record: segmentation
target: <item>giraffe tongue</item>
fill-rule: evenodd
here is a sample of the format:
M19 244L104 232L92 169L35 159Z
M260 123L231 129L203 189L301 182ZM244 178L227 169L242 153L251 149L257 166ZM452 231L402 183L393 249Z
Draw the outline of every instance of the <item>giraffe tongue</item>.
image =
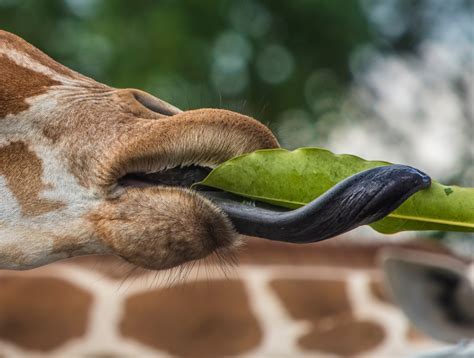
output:
M324 240L342 234L362 225L370 224L383 218L401 205L405 200L418 191L430 187L431 179L425 174L411 167L399 165L392 165L370 169L354 175L344 180L319 197L308 204L298 209L286 211L271 205L264 204L246 203L244 198L220 192L207 192L201 191L200 193L210 199L227 214L240 234L255 236L272 240L296 243L308 243Z

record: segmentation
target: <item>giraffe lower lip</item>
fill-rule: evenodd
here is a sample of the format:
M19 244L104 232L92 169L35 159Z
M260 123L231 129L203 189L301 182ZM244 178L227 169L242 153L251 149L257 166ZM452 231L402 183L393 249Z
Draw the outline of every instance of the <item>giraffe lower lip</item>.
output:
M154 173L131 173L127 174L118 180L119 185L126 187L144 187L161 185L166 186L182 187L189 188L193 184L202 180L209 174L212 169L211 168L194 165L183 167L177 167Z

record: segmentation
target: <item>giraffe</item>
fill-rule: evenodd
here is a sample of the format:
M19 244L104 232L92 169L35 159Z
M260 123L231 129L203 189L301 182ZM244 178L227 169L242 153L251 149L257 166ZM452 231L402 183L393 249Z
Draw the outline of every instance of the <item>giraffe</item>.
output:
M116 292L124 278L109 263L119 259L103 256L58 263L26 273L7 271L31 269L60 260L89 254L118 256L133 265L155 270L166 269L206 257L214 250L224 254L238 247L240 240L226 216L207 199L189 190L149 186L140 173L150 173L187 165L212 167L236 155L264 148L278 148L278 142L267 128L254 119L226 110L203 109L184 112L140 90L111 88L62 66L17 36L0 30L0 270L0 356L48 355L263 355L311 356L315 353L342 355L357 353L377 355L404 352L409 322L378 293L375 282L380 282L380 272L373 268L344 265L306 265L256 264L250 260L234 270L237 275L224 280L220 275L181 265L187 279L178 277L178 285L167 290L162 282L155 282L155 272L133 273L122 295ZM191 333L210 332L211 344ZM308 298L316 299L315 311L305 312L300 308L312 306ZM211 296L220 297L210 307L205 305ZM340 333L347 337L345 344L339 344ZM96 273L92 262L103 268ZM199 322L186 320L186 313ZM191 302L194 312L185 309ZM249 247L258 251L259 243ZM427 339L427 346L437 344ZM307 298L301 291L310 290ZM298 253L309 249L297 248Z
M325 356L402 357L440 349L446 344L424 334L412 324L398 307L384 285L384 274L378 262L387 257L387 250L405 250L416 256L435 255L442 260L454 260L454 256L435 244L407 242L401 245L373 243L357 246L343 238L304 247L250 239L247 250L242 250L239 255L240 264L224 275L212 261L190 270L170 283L166 275L156 277L155 272L147 270L130 272L131 266L113 257L83 257L57 263L26 272L2 271L0 277L0 356L109 356L144 356L163 357L172 356L315 357Z

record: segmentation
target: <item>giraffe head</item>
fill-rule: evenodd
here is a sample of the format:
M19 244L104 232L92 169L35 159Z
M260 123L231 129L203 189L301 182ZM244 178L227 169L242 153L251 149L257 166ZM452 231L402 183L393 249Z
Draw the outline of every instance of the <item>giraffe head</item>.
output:
M237 155L259 149L277 147L278 143L270 131L256 120L234 112L214 109L202 109L183 112L171 105L142 91L131 89L116 89L97 82L63 66L20 38L8 32L0 32L0 268L27 269L61 259L84 254L115 254L137 265L154 269L169 268L191 260L202 258L217 250L227 250L239 241L230 221L215 205L197 193L176 185L193 181L205 170Z

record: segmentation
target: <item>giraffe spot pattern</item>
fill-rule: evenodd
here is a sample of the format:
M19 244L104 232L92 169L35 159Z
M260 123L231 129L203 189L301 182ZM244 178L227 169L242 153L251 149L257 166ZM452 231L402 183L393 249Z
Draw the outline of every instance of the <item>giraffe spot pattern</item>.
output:
M6 146L0 147L0 175L5 177L8 187L19 202L23 215L34 216L59 209L66 204L58 201L53 201L46 199L40 197L41 191L45 188L45 184L42 182L43 168L41 161L34 152L29 150L28 146L22 141L13 142Z
M299 346L305 350L313 350L342 355L350 355L359 354L376 348L384 340L384 332L382 327L375 323L354 317L347 294L345 283L341 281L319 280L288 280L283 279L270 282L270 286L276 293L291 316L297 320L303 320L311 323L311 330L298 339ZM343 339L345 344L340 344Z
M79 338L84 344L79 350L76 356L95 357L115 357L130 354L134 356L143 356L144 352L140 350L139 345L131 350L129 344L133 344L137 341L144 344L147 353L157 349L156 353L163 352L169 345L157 344L171 336L172 340L171 345L187 345L189 341L193 348L173 348L167 351L177 356L184 356L195 355L192 350L199 346L195 340L200 340L199 344L204 347L207 343L210 347L206 347L199 352L199 356L221 356L232 355L223 352L228 352L227 347L230 338L225 338L221 344L220 337L225 335L208 334L198 329L191 331L188 324L183 326L188 330L183 333L180 332L181 328L173 328L175 332L168 333L158 342L148 343L138 338L139 334L132 332L123 340L123 322L128 319L122 313L128 299L122 301L119 286L127 275L115 273L118 275L103 276L110 278L115 298L111 297L111 304L115 304L115 300L120 300L120 319L104 330L95 333L93 338L85 335L70 338ZM316 306L320 304L329 309L328 315L324 313L322 308L315 310L320 313L314 314L315 309L306 309L309 314L308 320L304 316L305 309L291 312L288 309L288 305L283 302L287 312L293 318L310 323L310 329L303 336L297 337L300 350L294 356L302 353L311 356L313 352L339 352L338 355L347 356L357 355L351 347L360 348L360 340L366 340L368 335L377 335L378 329L373 323L354 319L352 315L346 311L348 304L346 299L333 299L335 304L328 303L328 299L322 299L315 296L314 290L309 290L311 299L304 305ZM22 307L14 309L18 312L25 309L25 301L22 297L26 295L35 295L28 302L26 306L34 308L36 319L55 317L59 314L65 316L77 311L76 301L69 299L68 294L64 295L64 300L60 301L61 305L67 306L67 314L65 308L58 313L57 304L35 306L42 300L36 302L34 297L38 297L34 290L30 291L27 284L25 289L10 294L10 299L7 305L4 296L4 289L12 290L10 284L3 284L8 281L0 280L0 307L0 358L3 353L2 342L7 342L21 349L25 355L30 354L32 350L38 350L37 345L24 345L23 342L32 340L31 336L39 331L50 340L63 341L65 339L53 338L58 334L63 335L63 329L49 329L44 323L40 326L33 318L23 323L22 329L16 329L4 335L7 316L4 312L8 312L19 302ZM186 306L186 301L192 301L203 296L202 294L196 295L196 291L204 290L209 305L213 305L215 300L228 300L226 295L221 291L227 291L229 286L225 284L226 280L211 282L194 282L184 285L179 285L173 294L182 302L171 306L172 310L167 316L163 317L162 312L166 310L173 295L169 294L167 300L162 301L161 297L170 290L163 289L152 291L147 278L140 294L125 291L129 297L134 297L147 293L153 294L148 305L141 317L134 322L137 331L141 329L148 329L153 326L147 321L154 321L155 327L161 320L165 325L176 316L180 323L183 315L189 316L200 314L198 319L203 320L201 305L194 305L190 307L184 307L184 312L180 312L182 305ZM90 274L93 265L98 270L97 274L102 275L105 271L112 272L116 270L120 261L110 256L109 260L103 261L106 256L96 257L85 260L78 258L65 264L74 270L84 269L84 273ZM44 285L46 275L51 271L63 270L62 264L58 265L54 264L47 267L42 276L29 276L30 271L24 272L20 275L16 274L12 277L17 281L21 276L40 281L37 285L43 287L42 296L47 297L58 296L50 293L49 285ZM407 326L404 344L412 344L417 346L421 343L430 345L432 340L417 331L411 326ZM225 316L229 314L226 310L230 311L231 316L236 315L232 309L233 305L244 306L248 310L246 314L251 315L247 296L240 289L246 287L239 281L231 281L238 283L240 293L237 298L238 302L227 305L219 314ZM249 348L248 340L243 339L239 340L241 347L237 347L237 344L232 347L236 355L255 349L259 349L262 342L262 332L260 332L258 343ZM104 342L97 340L97 334L111 334L107 329L112 329L120 344L112 348ZM53 349L55 354L62 357L67 357L71 356L69 345L64 346L59 342L56 347L42 351L48 353ZM305 282L315 280L302 280L298 279L299 285L294 285L300 294L305 294L309 287ZM10 272L0 272L0 277L11 277ZM345 288L334 291L337 293L346 296ZM222 347L217 350L212 347L217 341ZM344 287L343 282L335 281L337 286ZM93 339L95 343L90 347L88 339ZM350 347L335 347L336 342L340 345L347 345ZM158 314L154 314L157 305L160 305ZM342 305L346 310L333 309ZM64 320L66 325L64 329L68 329L67 325L70 320ZM60 286L69 290L71 285ZM268 350L260 356L264 357L272 355L266 355ZM188 337L193 334L197 334L197 338ZM188 354L180 354L176 352L192 352ZM89 315L90 306L85 314L85 316ZM91 321L85 329L90 329ZM154 334L162 334L157 329ZM44 334L45 330L49 330L49 334ZM102 312L93 310L98 315ZM139 280L135 276L132 281ZM180 296L188 296L186 300ZM322 284L317 287L327 287ZM55 277L50 280L58 281ZM11 312L9 317L16 314ZM324 283L328 281L315 281ZM95 294L93 289L90 294ZM16 300L12 296L20 298ZM191 312L194 308L197 312ZM9 325L8 330L13 329ZM224 317L220 319L227 321ZM226 337L231 334L227 332ZM207 286L211 287L210 292ZM282 300L281 295L277 296ZM151 341L153 337L147 339ZM240 332L234 335L238 336ZM39 314L40 310L44 311ZM102 269L98 269L102 265ZM360 332L360 336L356 335Z
M174 355L185 356L224 356L241 354L257 346L262 339L262 332L256 319L251 311L243 284L236 280L218 280L210 282L197 282L178 285L168 289L156 290L132 296L125 302L124 315L120 327L122 335Z
M77 78L79 74L58 63L45 54L41 51L30 44L18 36L3 30L0 30L0 46L4 47L7 49L12 49L25 54L30 58L36 62L42 65L51 69L57 73L72 78Z
M60 83L43 74L24 67L17 64L6 56L0 54L0 77L2 80L2 84L0 87L0 120L10 114L17 114L28 109L29 105L25 100L29 98L46 92L50 86L61 84Z
M74 338L78 338L84 335L87 327L89 310L92 303L92 295L65 281L54 278L22 277L16 276L0 276L0 339L13 343L26 349L45 352L58 348L66 342Z

